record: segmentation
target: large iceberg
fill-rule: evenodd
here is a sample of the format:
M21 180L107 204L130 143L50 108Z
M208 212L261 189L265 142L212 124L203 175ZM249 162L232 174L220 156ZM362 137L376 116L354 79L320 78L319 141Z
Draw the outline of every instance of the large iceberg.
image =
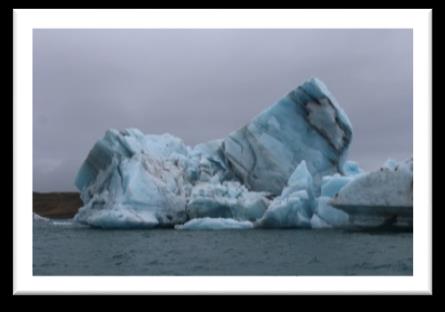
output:
M83 205L74 218L75 222L101 228L137 228L174 227L178 229L239 229L262 228L322 228L343 226L349 224L351 211L373 207L377 213L382 206L399 212L412 202L412 162L400 164L390 161L377 173L366 173L354 162L346 159L352 136L351 122L323 83L317 79L310 79L258 115L244 127L223 138L199 144L193 147L185 145L182 140L169 134L155 135L146 135L136 129L118 130L110 129L92 148L77 175L75 184L81 193Z

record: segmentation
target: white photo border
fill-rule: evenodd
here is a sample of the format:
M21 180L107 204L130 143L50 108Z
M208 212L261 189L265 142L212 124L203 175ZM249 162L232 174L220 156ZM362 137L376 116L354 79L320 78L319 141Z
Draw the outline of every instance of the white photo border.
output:
M227 294L417 294L432 294L432 91L432 9L426 9L281 9L189 9L149 9L62 9L13 9L13 16L13 139L14 171L13 194L13 294L187 294L191 293L206 294L222 293ZM413 30L413 128L414 189L413 276L288 276L270 277L260 276L248 277L144 276L123 277L75 276L71 277L57 276L33 276L32 269L32 124L32 33L35 28L233 28L322 28L326 29L357 28L400 28Z

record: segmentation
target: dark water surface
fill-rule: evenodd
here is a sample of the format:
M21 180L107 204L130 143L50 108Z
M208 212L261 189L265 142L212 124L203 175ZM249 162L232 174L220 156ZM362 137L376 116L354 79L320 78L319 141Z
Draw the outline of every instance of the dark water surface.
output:
M34 221L33 236L33 275L40 275L280 275L412 275L413 270L412 245L412 233L403 231L377 232L335 230L235 230L213 231L182 231L169 229L151 230L101 230L73 225L63 221L54 224L49 222Z

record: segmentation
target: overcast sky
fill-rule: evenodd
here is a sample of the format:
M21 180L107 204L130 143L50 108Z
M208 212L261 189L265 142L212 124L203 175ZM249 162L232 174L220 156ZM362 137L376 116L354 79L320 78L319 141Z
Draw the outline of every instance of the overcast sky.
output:
M245 124L258 113L310 77L317 77L324 81L348 115L353 125L353 139L348 158L357 161L362 168L369 170L379 167L387 158L404 159L412 156L412 30L189 30L183 29L143 30L34 30L33 69L33 162L34 191L74 191L75 174L93 145L110 128L123 129L133 127L141 129L145 133L170 133L182 138L186 144L192 145L209 140L222 137Z

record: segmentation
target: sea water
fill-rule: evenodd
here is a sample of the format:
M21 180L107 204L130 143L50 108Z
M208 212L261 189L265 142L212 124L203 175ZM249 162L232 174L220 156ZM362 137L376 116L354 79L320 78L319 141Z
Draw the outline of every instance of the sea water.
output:
M259 230L185 231L169 229L133 230L100 230L74 224L69 220L49 221L33 221L33 275L142 275L243 276L266 275L270 276L309 275L413 275L413 263L412 232L400 231L355 231L340 229L312 230L308 229L274 230Z

